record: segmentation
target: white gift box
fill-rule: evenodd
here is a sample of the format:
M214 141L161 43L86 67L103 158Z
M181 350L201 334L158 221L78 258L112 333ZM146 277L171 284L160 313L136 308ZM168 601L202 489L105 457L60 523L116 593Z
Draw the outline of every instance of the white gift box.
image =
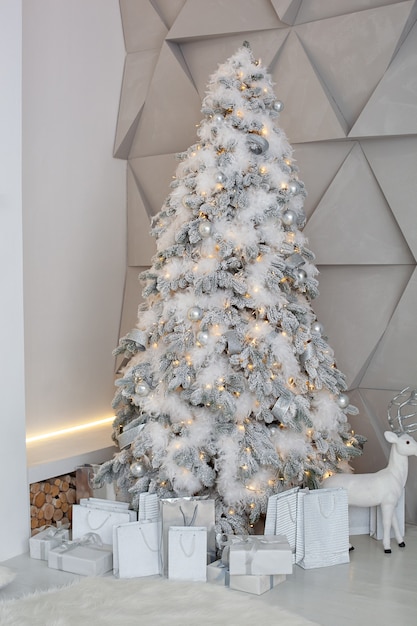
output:
M230 545L229 562L230 575L264 575L291 574L293 570L293 558L291 548L285 536L279 535L265 536L267 535L253 535L243 538L238 542L234 542Z
M128 523L137 519L137 515L136 511L129 510L121 506L116 506L112 503L102 506L97 502L90 503L90 498L86 504L73 505L72 512L72 538L77 539L91 532L98 534L104 544L112 545L113 539L113 526L121 524ZM126 503L119 503L120 505Z
M241 591L258 595L265 593L286 580L286 574L279 574L277 575L230 575L230 580L229 585L230 589Z
M112 570L113 562L112 545L101 544L97 535L98 540L89 542L88 537L78 541L73 541L63 542L60 546L50 549L48 553L48 567L69 572L76 574L91 576L98 576Z
M365 534L368 535L370 534L370 525L371 511L370 507L361 507L350 505L348 507L349 529L349 535L353 536Z
M197 581L207 581L207 527L181 526L174 526L169 528L168 535L168 578L176 580Z
M161 574L161 540L162 538L160 522L147 522L133 522L116 526L113 527L113 572L116 577L121 578L129 578L142 577Z
M30 557L32 558L44 560L48 560L48 553L50 549L60 545L65 540L69 540L69 531L65 528L50 527L32 536L29 541Z
M230 576L228 568L224 565L220 559L207 565L207 582L224 586L229 586L229 582Z

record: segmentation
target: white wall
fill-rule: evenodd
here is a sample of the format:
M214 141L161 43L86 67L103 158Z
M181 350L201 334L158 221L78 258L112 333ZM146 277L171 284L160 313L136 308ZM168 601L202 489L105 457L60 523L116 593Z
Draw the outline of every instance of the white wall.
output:
M124 45L118 0L23 0L23 186L25 349L27 435L31 436L111 416L111 401L114 391L114 366L112 351L117 344L126 265L125 182L126 163L112 157L124 58Z
M23 335L22 237L21 150L21 0L0 0L0 90L0 283L1 305L0 342L1 349L0 372L0 391L1 403L0 420L2 447L0 458L0 473L2 486L0 492L0 562L24 551L29 527L28 504L26 485L25 426Z
M114 391L113 350L118 340L126 261L126 163L112 158L119 97L125 54L118 0L0 0L0 285L2 299L0 333L1 356L0 379L2 442L0 469L2 480L0 503L0 562L26 551L29 534L29 513L25 437L82 423L112 415L110 404Z

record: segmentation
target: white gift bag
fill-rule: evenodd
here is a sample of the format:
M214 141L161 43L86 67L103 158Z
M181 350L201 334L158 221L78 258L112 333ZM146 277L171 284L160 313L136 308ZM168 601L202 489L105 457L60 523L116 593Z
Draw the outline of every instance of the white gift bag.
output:
M207 577L207 527L183 526L174 526L169 528L168 535L168 578L176 580L197 581L206 581Z
M157 575L161 574L161 526L159 522L132 522L130 523L114 526L113 531L113 572L116 577L121 578L130 578Z
M143 492L139 494L139 502L138 521L158 521L160 518L159 503L159 499L156 493Z
M347 491L343 489L319 489L304 492L300 491L298 498L297 531L297 549L296 562L305 569L330 566L349 562L349 525Z
M268 505L264 533L266 535L284 535L290 545L293 555L293 562L295 561L297 522L297 512L299 487L297 487L275 494L268 499Z
M91 532L96 533L101 539L103 543L112 545L113 541L113 526L133 521L131 513L136 513L128 510L113 510L105 508L101 509L90 506L78 505L73 505L72 512L72 538L77 539Z
M216 560L215 515L215 506L214 499L209 499L205 497L184 497L180 498L169 498L160 500L160 505L162 524L162 548L164 575L167 575L169 558L168 547L168 533L171 526L197 527L196 526L206 527L207 531L207 557L206 564Z

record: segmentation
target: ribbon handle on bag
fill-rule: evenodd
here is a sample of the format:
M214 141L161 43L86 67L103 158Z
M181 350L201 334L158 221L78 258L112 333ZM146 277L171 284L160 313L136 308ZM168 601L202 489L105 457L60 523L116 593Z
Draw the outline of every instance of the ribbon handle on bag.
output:
M179 539L179 543L182 551L185 557L190 558L193 556L195 548L195 533L192 534L191 551L187 552L184 546L183 541L183 533L180 533Z
M90 510L87 513L87 515L86 520L89 527L92 531L98 530L103 527L110 518L111 516L111 514L108 515L98 526L94 527L91 524L89 518L91 514L94 511Z
M186 516L181 506L180 505L179 509L182 515L184 522L184 526L193 526L197 515L198 505L199 504L196 504L191 520L188 524L187 522L186 519Z

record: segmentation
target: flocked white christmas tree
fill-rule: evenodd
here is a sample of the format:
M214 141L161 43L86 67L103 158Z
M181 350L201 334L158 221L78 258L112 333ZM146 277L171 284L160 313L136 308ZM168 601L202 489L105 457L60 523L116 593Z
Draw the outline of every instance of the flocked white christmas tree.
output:
M283 105L274 94L270 76L246 43L211 76L202 107L204 117L198 129L198 142L181 155L170 193L151 227L158 246L151 268L143 273L145 303L140 305L137 328L121 340L117 353L127 357L115 398L114 438L122 449L100 469L96 480L117 480L118 487L137 509L140 493L148 490L162 497L205 495L216 500L217 532L247 533L266 510L268 496L292 486L318 486L322 478L336 471L348 471L350 458L361 453L364 438L352 434L346 415L358 411L349 404L344 376L336 367L334 357L310 303L318 293L314 257L301 230L305 223L303 208L305 192L285 134L275 123Z

